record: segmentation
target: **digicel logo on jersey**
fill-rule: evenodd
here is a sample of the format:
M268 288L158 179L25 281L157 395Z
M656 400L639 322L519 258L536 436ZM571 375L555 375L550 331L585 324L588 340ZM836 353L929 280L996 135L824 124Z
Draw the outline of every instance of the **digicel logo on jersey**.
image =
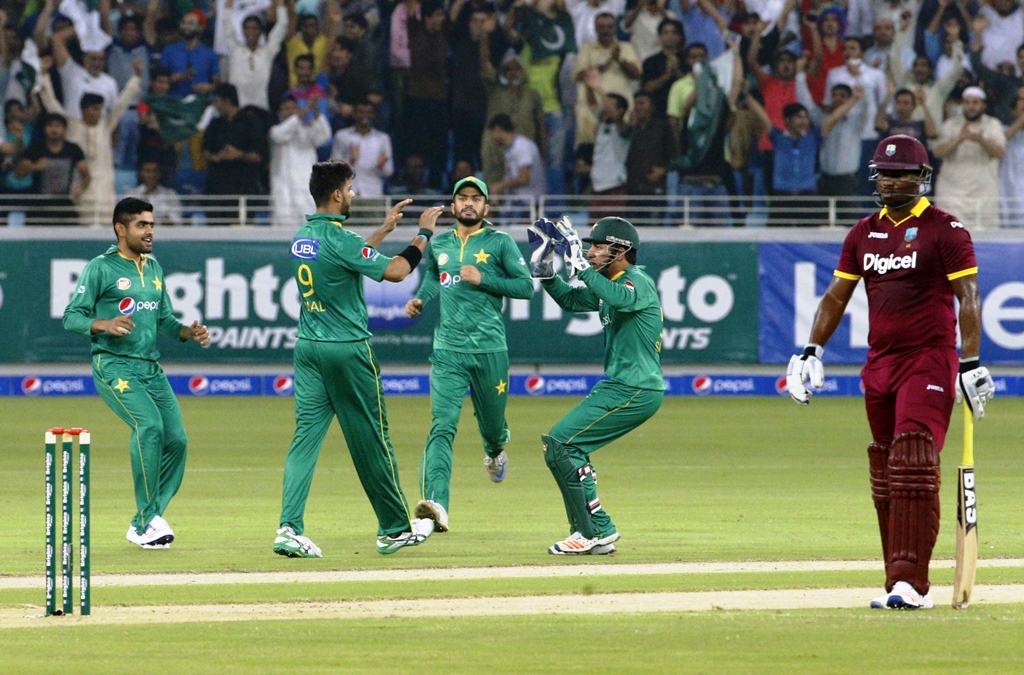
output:
M880 275L885 275L889 270L910 269L916 268L917 258L917 250L910 255L900 256L890 255L885 257L869 253L865 254L863 260L863 267L865 272L874 270Z

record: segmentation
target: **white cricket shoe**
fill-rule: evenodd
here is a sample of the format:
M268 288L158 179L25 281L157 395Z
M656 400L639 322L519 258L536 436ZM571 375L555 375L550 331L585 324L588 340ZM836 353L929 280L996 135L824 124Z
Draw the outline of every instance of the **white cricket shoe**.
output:
M560 541L549 547L548 553L555 555L576 555L589 554L598 544L599 539L584 537L580 532L575 532L564 540Z
M484 465L489 477L492 482L501 483L505 478L507 473L508 463L507 453L503 449L498 456L493 458L485 455L484 461Z
M429 519L418 518L411 521L411 530L391 535L379 536L377 540L377 552L385 555L389 555L406 546L417 546L423 543L434 530L435 521Z
M448 515L442 505L432 500L422 500L417 503L414 513L417 519L428 519L434 521L434 530L438 532L445 532L449 531L448 522Z
M131 542L145 549L162 549L169 548L174 539L174 534L167 522L161 516L155 516L147 526L145 532L141 535L136 532L134 526L130 525L126 534L126 539Z
M930 594L922 595L915 590L912 585L904 581L900 581L895 583L892 591L871 601L870 607L876 609L934 609L934 602Z
M286 526L277 530L273 551L280 555L295 558L322 558L322 550L305 536L297 535L292 527Z
M590 555L605 555L613 553L617 550L614 542L618 541L622 536L616 532L606 537L598 539L596 544L589 552Z

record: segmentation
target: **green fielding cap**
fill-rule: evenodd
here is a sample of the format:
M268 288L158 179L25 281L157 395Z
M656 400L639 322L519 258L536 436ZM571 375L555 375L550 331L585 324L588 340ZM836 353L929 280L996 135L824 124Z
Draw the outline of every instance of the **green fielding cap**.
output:
M475 187L489 200L489 192L486 184L481 180L473 176L469 176L458 181L454 186L452 195L453 199L461 187L468 185Z
M583 238L583 242L603 244L616 244L637 249L640 243L637 231L629 221L619 217L606 217L597 221L588 236Z

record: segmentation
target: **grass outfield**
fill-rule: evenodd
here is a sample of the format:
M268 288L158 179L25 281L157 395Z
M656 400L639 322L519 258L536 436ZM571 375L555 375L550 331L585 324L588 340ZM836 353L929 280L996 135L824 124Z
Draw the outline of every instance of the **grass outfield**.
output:
M540 451L539 438L576 400L567 398L513 398L509 405L511 475L501 486L488 482L469 402L456 441L450 533L432 537L425 545L385 557L374 552L376 522L356 477L339 431L333 428L324 446L306 513L307 533L325 552L322 560L289 560L270 553L279 510L283 461L292 433L293 401L274 398L189 398L181 400L191 444L184 485L166 514L178 537L170 551L142 551L123 540L134 507L126 446L127 428L96 398L0 399L0 423L7 433L0 459L0 506L6 533L0 551L0 575L42 575L42 432L51 425L82 425L93 431L93 573L349 570L572 564L779 560L872 560L880 555L867 475L868 431L860 399L818 399L807 409L779 399L669 398L652 422L593 456L600 477L601 499L623 535L617 555L601 559L555 559L545 549L564 534L564 509ZM167 672L466 672L839 672L1008 671L1020 668L1024 651L1019 645L1024 606L995 605L908 615L849 610L576 616L268 621L226 624L186 623L159 626L68 626L60 638L79 651L82 672L128 672L138 668L129 655L157 637L172 658L160 662ZM95 606L460 597L861 586L881 586L881 573L854 571L427 581L99 587L92 592ZM1024 399L997 399L976 429L981 558L1024 557L1024 506L1018 496L1024 470L1019 444ZM388 399L391 434L410 504L418 498L418 458L430 422L427 397ZM32 628L0 630L0 648L10 672L48 672L43 652L52 650L54 633ZM943 521L935 557L952 558L956 478L962 426L956 414L943 455ZM1024 569L981 567L979 584L1023 583ZM42 604L42 590L0 589L0 605ZM935 584L950 584L953 575L948 565L932 573ZM911 645L912 663L893 663L887 650L906 652Z

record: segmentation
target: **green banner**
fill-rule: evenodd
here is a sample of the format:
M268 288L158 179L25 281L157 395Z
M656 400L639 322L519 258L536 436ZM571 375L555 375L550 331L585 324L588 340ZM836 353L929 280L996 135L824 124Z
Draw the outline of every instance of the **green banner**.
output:
M291 362L300 297L291 272L288 241L173 241L158 241L154 251L163 268L176 315L186 324L197 318L211 328L212 346L200 353L193 347L162 338L160 345L163 360L247 363ZM642 246L640 260L658 287L666 321L662 355L664 363L757 363L757 243L651 243ZM61 317L86 263L110 245L103 241L5 241L0 250L0 362L82 361L88 359L89 345L85 336L67 333L61 328ZM603 339L597 314L565 314L538 286L533 300L507 300L504 307L511 360L518 363L600 363L603 358ZM432 301L418 320L407 319L403 308L420 283L423 265L401 284L364 282L376 353L383 362L424 363L429 356L438 303ZM403 247L400 243L383 245L382 252L392 255Z

